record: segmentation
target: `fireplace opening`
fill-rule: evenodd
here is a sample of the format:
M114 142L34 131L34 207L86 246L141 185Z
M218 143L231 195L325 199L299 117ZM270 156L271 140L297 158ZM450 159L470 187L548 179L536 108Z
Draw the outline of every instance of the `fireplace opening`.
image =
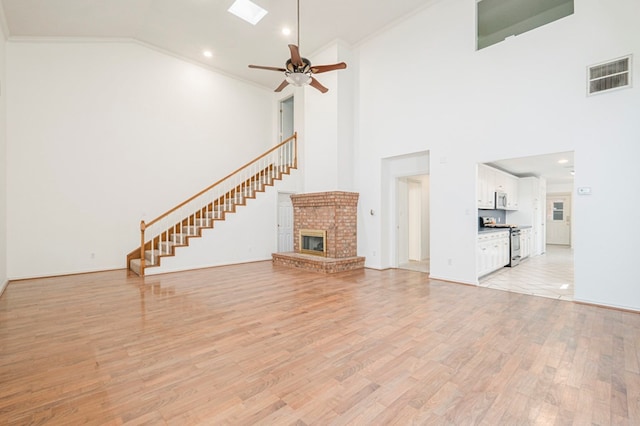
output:
M300 230L300 252L303 253L321 256L326 256L326 231L318 230Z

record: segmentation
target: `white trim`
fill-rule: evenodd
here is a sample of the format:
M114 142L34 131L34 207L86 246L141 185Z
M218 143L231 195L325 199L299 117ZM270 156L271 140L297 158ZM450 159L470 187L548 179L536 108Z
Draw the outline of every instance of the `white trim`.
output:
M2 296L4 292L8 285L9 281L7 280L1 285L0 286L0 297Z
M4 39L8 39L10 35L8 24L6 20L6 18L3 5L0 2L0 31L1 31L4 38Z

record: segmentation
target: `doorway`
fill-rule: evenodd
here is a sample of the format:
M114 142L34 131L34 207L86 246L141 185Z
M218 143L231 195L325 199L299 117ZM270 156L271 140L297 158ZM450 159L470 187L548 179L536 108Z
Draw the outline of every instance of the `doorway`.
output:
M408 269L428 273L430 269L429 236L429 175L417 175L406 177L397 178L396 201L397 211L396 215L397 221L396 227L397 231L397 267L401 269Z
M280 116L280 125L279 140L282 141L290 137L294 134L294 96L292 95L280 101L280 106L279 110Z
M575 291L573 250L571 243L573 237L572 227L573 217L572 198L575 169L574 152L558 152L533 156L492 161L488 165L520 178L518 182L518 209L506 211L506 222L525 228L531 228L532 234L530 255L514 268L503 268L480 279L479 284L486 287L540 296L572 300Z
M571 194L547 194L546 201L546 239L547 244L571 246Z

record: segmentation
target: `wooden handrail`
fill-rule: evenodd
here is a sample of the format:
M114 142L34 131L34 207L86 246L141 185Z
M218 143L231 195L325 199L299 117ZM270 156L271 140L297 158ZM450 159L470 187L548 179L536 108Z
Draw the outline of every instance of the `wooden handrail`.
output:
M297 140L297 131L292 136L275 146L258 157L248 162L223 178L176 206L146 224L146 228L156 223L164 218L205 193L250 165L256 162L270 154L292 140Z

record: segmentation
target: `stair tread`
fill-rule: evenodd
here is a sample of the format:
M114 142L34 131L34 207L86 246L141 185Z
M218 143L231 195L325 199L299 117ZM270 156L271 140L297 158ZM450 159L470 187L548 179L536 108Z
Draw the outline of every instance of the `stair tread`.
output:
M236 213L236 206L243 206L247 205L247 199L255 199L258 192L265 192L267 186L273 186L275 182L281 180L285 174L289 174L294 167L288 166L274 166L274 172L269 172L255 179L238 191L234 190L229 192L233 194L231 195L222 202L218 200L212 203L211 210L204 213L203 217L194 220L194 224L181 227L181 232L171 234L170 239L160 242L154 250L145 250L145 268L160 266L160 259L165 256L174 256L174 247L183 247L189 245L188 241L190 237L201 237L201 229L208 229L213 228L215 220L225 220L226 213ZM140 276L141 263L141 259L131 259L128 268ZM151 257L154 257L154 263L151 263Z

